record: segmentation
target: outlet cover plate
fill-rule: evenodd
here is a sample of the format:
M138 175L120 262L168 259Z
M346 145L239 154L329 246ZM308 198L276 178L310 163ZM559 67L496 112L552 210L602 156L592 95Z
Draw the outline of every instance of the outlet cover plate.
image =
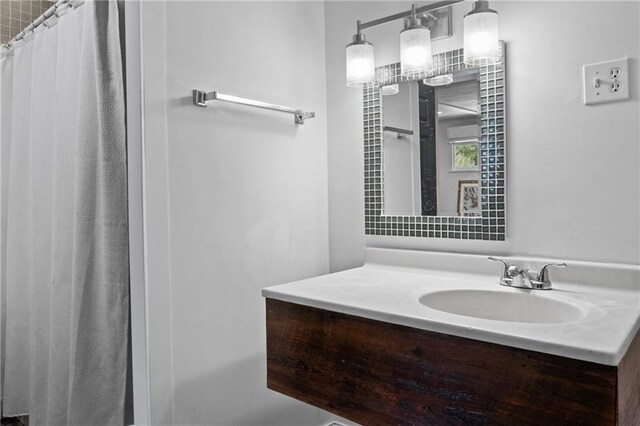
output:
M587 105L624 100L629 99L629 61L627 57L625 59L610 61L583 66L584 104ZM611 75L612 70L616 70L617 78L612 78ZM600 79L600 87L596 87L596 79ZM617 88L616 92L611 88L614 83Z

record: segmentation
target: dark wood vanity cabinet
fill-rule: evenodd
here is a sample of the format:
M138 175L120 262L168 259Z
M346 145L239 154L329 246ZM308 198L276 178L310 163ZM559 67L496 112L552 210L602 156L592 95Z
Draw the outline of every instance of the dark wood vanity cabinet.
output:
M615 425L640 426L640 338L636 337L619 366L609 366L437 333L266 298L267 348L267 387L363 425L523 425L558 426Z

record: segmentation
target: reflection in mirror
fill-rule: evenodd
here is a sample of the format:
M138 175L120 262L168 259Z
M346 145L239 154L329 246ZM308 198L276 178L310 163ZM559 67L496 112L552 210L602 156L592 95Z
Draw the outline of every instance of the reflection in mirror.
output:
M481 215L479 200L479 163L478 140L480 120L480 86L478 69L472 69L444 75L428 80L407 81L382 87L383 126L384 188L384 215L429 216L458 216L473 217Z

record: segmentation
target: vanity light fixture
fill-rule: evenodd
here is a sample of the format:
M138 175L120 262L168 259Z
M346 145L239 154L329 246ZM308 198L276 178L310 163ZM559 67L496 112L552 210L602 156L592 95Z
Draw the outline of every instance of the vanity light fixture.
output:
M353 37L353 42L346 46L347 85L351 87L365 87L375 85L374 50L373 46L370 42L366 41L365 35L361 33L360 26L360 21L357 21L357 32Z
M499 40L498 13L494 10L489 8L489 2L485 0L479 0L474 3L472 10L465 15L463 23L464 46L464 60L465 64L476 66L480 66L489 63L493 63L499 60Z
M426 27L422 25L422 20L416 17L416 7L414 3L412 6L412 13L411 17L405 20L405 27L400 34L400 38L401 74L408 78L422 78L432 71L433 63L431 49L431 41L430 30Z
M353 87L366 87L378 85L375 79L374 52L373 44L367 41L362 30L400 19L405 19L405 27L400 34L401 75L411 79L423 78L432 73L433 62L431 50L431 31L417 15L422 14L430 19L438 19L438 15L427 12L447 7L464 0L445 0L418 7L414 3L411 10L363 23L357 20L357 32L353 37L353 42L346 46L346 63L347 85ZM465 15L463 24L464 63L477 66L500 61L499 43L498 16L496 11L489 8L488 0L478 0L474 2L472 10Z

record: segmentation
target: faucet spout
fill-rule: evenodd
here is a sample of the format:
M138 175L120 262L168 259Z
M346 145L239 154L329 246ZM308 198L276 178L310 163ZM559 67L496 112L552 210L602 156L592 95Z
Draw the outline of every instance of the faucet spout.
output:
M511 284L508 285L512 287L525 288L533 288L532 281L527 268L523 268L515 265L510 268L510 276L512 279Z

